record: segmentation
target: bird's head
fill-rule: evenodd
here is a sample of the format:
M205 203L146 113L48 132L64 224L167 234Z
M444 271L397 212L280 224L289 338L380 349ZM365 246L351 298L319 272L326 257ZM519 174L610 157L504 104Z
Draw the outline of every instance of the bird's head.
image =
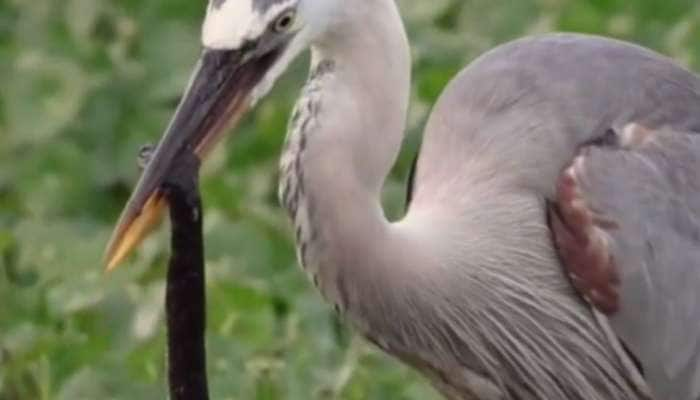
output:
M172 119L125 208L114 231L106 252L107 269L115 268L148 233L166 205L160 188L183 152L193 152L202 160L218 141L227 127L231 127L261 98L267 94L274 83L297 55L321 38L337 17L343 0L210 0L202 31L203 52L183 97Z

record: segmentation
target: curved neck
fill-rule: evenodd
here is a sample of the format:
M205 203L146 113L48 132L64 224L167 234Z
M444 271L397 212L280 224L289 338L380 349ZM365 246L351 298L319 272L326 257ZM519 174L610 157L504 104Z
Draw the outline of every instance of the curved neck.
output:
M323 85L322 102L323 111L319 116L319 131L315 133L319 151L330 154L346 163L345 171L353 173L363 187L373 195L378 196L385 180L399 153L404 134L410 91L410 56L409 47L402 21L393 0L374 1L371 7L351 7L329 36L315 45L312 50L312 68L325 61L334 64L333 76Z
M398 155L403 138L410 91L410 58L407 40L399 14L393 1L384 0L375 2L373 7L350 7L344 12L357 14L343 16L329 35L312 48L312 70L310 79L297 105L282 159L280 196L294 222L300 261L329 300L346 305L348 300L340 281L345 270L362 266L372 267L376 265L381 243L385 241L388 224L381 207L380 195L383 184Z

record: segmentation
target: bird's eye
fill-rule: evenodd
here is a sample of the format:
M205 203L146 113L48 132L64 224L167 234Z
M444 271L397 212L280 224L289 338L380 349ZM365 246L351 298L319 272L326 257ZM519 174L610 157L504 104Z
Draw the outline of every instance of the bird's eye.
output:
M288 10L280 15L274 22L274 30L279 33L287 32L294 24L295 16L295 12L292 10Z

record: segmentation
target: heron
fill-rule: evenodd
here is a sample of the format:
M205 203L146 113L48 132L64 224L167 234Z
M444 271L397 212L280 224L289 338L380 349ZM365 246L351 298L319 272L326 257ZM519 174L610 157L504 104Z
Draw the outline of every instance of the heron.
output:
M298 260L320 293L353 328L379 348L422 373L447 400L555 400L700 399L700 142L700 79L694 73L652 50L617 40L572 33L552 33L523 38L496 47L469 64L445 87L428 120L408 191L409 204L403 218L389 222L382 208L379 195L404 139L411 81L409 44L397 5L391 0L209 0L202 30L202 53L183 98L123 212L106 252L107 268L114 268L146 236L166 202L161 184L186 152L203 159L227 131L265 96L294 59L310 50L310 75L293 111L280 162L279 200L289 214L296 240Z

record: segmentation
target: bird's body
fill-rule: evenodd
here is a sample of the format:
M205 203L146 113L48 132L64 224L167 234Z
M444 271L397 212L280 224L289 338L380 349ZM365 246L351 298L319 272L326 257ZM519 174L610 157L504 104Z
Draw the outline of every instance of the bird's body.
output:
M251 27L230 37L221 35L205 46L238 48L274 9L295 8L322 23L297 33L312 46L312 74L294 113L281 163L280 199L292 217L300 261L322 293L361 333L384 350L422 371L449 400L580 400L700 400L700 294L700 253L700 204L692 200L700 191L700 179L692 168L700 166L700 146L688 145L682 161L628 152L624 156L608 150L599 158L617 170L619 178L641 182L634 190L618 193L606 186L609 199L622 199L622 206L609 208L620 228L608 240L621 277L619 309L604 315L577 293L556 250L547 218L548 202L556 202L556 180L582 148L611 132L621 134L630 122L680 133L668 140L695 142L691 132L700 132L700 79L662 56L634 45L592 36L557 34L523 39L496 48L472 63L449 84L430 117L415 171L410 208L400 221L388 222L381 207L380 192L403 140L410 89L410 57L403 25L393 0L322 1L318 9L314 0L247 0L251 5ZM672 217L689 221L682 229L669 222L668 235L630 230L628 221L644 221L654 209L648 204L681 205L688 208ZM672 191L660 192L642 172L631 168L635 160L644 165L658 159L650 171L671 176L674 168L686 168L680 176L689 189L681 192L682 183L668 183ZM254 91L257 100L301 46L292 39L289 49ZM682 241L683 259L666 254L641 253L638 247L663 249L669 239ZM211 21L227 21L216 13L227 9L226 0L210 5ZM216 22L211 22L206 32L228 32ZM582 180L595 165L579 166ZM626 217L625 206L636 211ZM171 146L167 135L161 147Z
M380 213L376 180L368 188L353 179L353 165L371 160L372 150L358 148L354 155L355 143L339 147L343 154L332 152L326 141L366 139L358 145L382 146L377 142L404 132L395 126L380 128L388 112L403 113L403 101L361 103L367 92L345 94L334 85L339 60L319 58L299 106L282 165L281 199L293 216L301 261L329 300L339 306L362 331L385 350L440 378L435 383L458 399L457 385L483 399L509 398L508 390L524 399L643 399L634 382L639 376L618 343L612 343L591 310L572 289L553 248L545 214L545 200L552 197L557 176L585 142L633 122L700 132L700 83L696 77L662 57L640 47L595 37L559 34L524 39L493 50L464 70L450 85L435 108L427 129L417 165L412 203L406 217L392 225ZM340 109L334 102L338 98L355 100L347 113L369 125L358 132L319 130L317 126L334 120L331 114ZM390 85L396 70L385 64L380 81ZM406 91L367 84L393 96ZM399 141L391 140L392 151L380 150L382 155L397 153ZM381 167L387 174L391 164L379 161ZM659 84L667 85L668 91L659 90Z
M522 39L495 49L473 63L452 82L439 101L427 127L416 172L413 201L406 220L426 209L441 209L453 218L442 227L450 239L453 267L443 287L460 275L483 282L483 293L466 295L462 304L481 303L492 317L484 319L484 337L500 341L504 362L493 365L495 371L509 364L514 374L510 382L542 382L541 391L531 398L553 399L640 398L639 392L623 389L610 372L591 378L590 392L584 392L582 382L571 382L568 388L561 382L592 371L615 368L628 383L633 379L630 364L609 356L626 357L615 337L604 338L606 327L595 325L586 305L580 308L576 294L572 294L558 258L553 254L545 214L546 200L555 198L554 189L557 177L585 143L604 136L609 129L620 133L629 123L700 134L700 79L664 57L634 45L596 37L561 34ZM610 318L616 335L624 339L633 354L643 362L647 378L657 398L700 399L700 364L697 359L700 343L696 321L700 318L700 297L692 288L682 294L667 290L682 286L683 278L700 285L700 243L697 239L677 237L670 231L658 235L669 241L688 239L686 265L665 265L652 259L636 259L641 265L625 265L624 310ZM693 168L699 166L690 159L682 159L666 168ZM656 201L663 201L658 189L641 185L637 186ZM647 269L652 288L639 281L640 269ZM628 208L636 207L633 193L620 192L612 195L629 198ZM680 214L678 218L687 218L690 226L700 226L692 213ZM618 388L607 394L597 378ZM700 177L691 172L687 185L700 182ZM542 354L542 348L562 350L562 354ZM479 348L498 348L498 343L485 342ZM634 304L642 291L652 297ZM621 174L621 179L643 180L638 176ZM631 242L642 233L627 230ZM657 281L664 276L673 283L667 286ZM700 197L700 192L690 190L684 195ZM466 282L452 285L464 291ZM689 201L687 197L676 200L679 205ZM537 353L544 368L538 371ZM489 321L501 313L502 321ZM681 306L676 300L688 295ZM623 162L608 167L624 168ZM503 337L494 334L501 326ZM592 364L582 365L587 356ZM650 223L649 229L663 229ZM502 368L493 375L504 375ZM668 343L664 351L660 341ZM535 346L527 351L527 342Z
M587 312L563 307L574 295L556 291L569 280L558 276L562 268L558 258L543 257L550 254L550 233L545 220L545 200L556 198L553 190L559 174L586 142L604 136L609 129L620 132L631 122L649 127L700 134L700 79L664 57L637 46L608 39L577 35L547 35L517 41L493 50L465 69L443 94L430 120L417 166L413 205L406 218L416 209L452 204L450 215L464 215L464 219L455 225L445 224L447 232L456 225L468 233L461 237L462 268L493 278L486 292L493 293L499 287L512 295L516 289L492 283L509 275L505 269L513 268L525 291L544 301L543 293L558 297L553 303L562 314L548 314L554 324L569 323ZM638 231L626 230L620 243L641 241L647 230L661 230L653 240L647 240L645 247L664 247L659 241L689 241L675 250L686 253L683 260L667 259L668 265L637 248L638 258L624 265L623 309L609 318L617 337L621 337L641 363L657 399L700 399L700 338L697 321L700 317L700 294L684 285L700 286L700 242L695 234L677 235L650 215L640 217L651 220ZM642 176L621 174L610 196L627 200L629 209L643 214L634 196L661 203L671 192L680 217L696 230L700 225L696 214L682 208L700 198L700 172L694 172L685 183L689 190L682 196L674 189L644 186ZM686 168L692 170L700 165L688 157L651 168L651 172ZM567 393L565 397L549 395L540 398L597 398L589 395ZM599 168L611 170L627 167L621 160ZM565 326L551 326L543 331L563 333ZM546 307L542 304L525 312L530 317ZM513 326L512 332L536 333L537 329L519 329ZM578 349L592 356L590 343ZM512 323L518 313L507 313L506 319ZM563 346L565 353L576 354L572 347ZM477 255L489 256L479 266ZM637 185L626 185L625 179L637 181ZM522 370L533 371L533 366L521 365ZM449 182L457 177L463 181L457 185ZM626 192L622 187L637 189L637 193ZM496 297L485 301L495 307ZM469 249L469 242L484 249ZM543 324L547 318L543 315L536 323ZM565 371L573 364L555 369ZM618 398L608 393L601 398ZM583 325L573 329L584 333Z
M545 199L553 197L556 178L583 143L634 121L685 130L700 129L700 85L695 77L661 57L638 47L600 38L576 35L550 35L520 40L492 51L467 68L452 82L433 112L418 160L411 206L404 219L390 224L380 213L377 193L352 180L353 159L363 162L363 154L352 154L353 144L342 147L343 154L314 148L320 142L376 135L378 141L395 133L372 129L358 134L339 131L338 136L324 137L314 127L325 122L323 110L339 110L323 101L334 102L337 87L324 92L324 82L332 82L337 60L315 60L321 72L312 72L309 85L297 109L307 117L296 117L282 165L282 202L290 209L296 228L300 258L324 293L369 337L384 349L438 378L435 384L456 399L469 398L468 392L480 399L643 399L634 382L637 378L619 344L612 343L586 303L573 291L555 253L545 215ZM387 108L358 102L351 114L370 124L384 119ZM660 81L687 91L663 93L655 88ZM403 113L397 100L396 113ZM289 177L296 177L290 189ZM316 178L319 183L303 183Z

